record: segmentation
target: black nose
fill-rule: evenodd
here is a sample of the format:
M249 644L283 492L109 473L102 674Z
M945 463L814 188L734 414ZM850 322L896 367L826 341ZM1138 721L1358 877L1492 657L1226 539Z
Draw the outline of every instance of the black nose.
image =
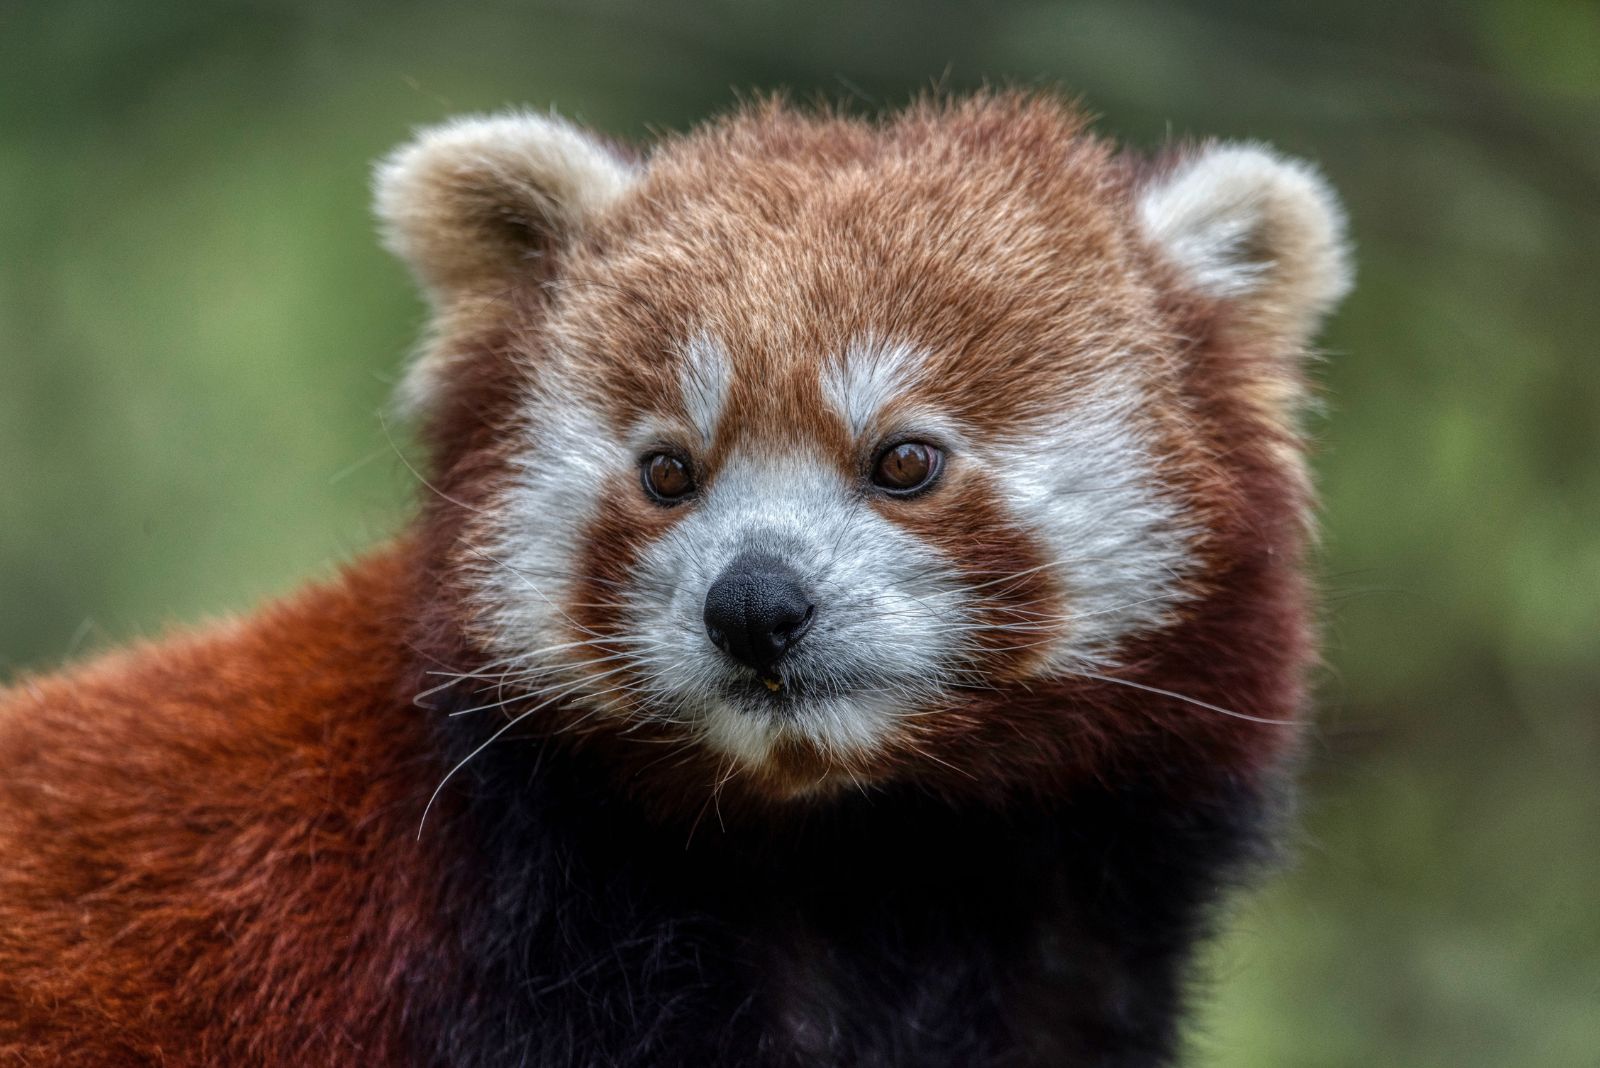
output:
M709 637L720 649L760 673L768 672L800 640L811 625L814 610L793 569L771 556L747 554L736 558L710 588L706 597L703 617Z

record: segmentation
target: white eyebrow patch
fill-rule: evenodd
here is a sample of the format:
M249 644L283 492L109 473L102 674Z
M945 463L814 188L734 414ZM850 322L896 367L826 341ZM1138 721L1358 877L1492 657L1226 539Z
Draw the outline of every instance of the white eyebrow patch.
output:
M681 362L679 384L685 412L704 445L711 445L724 407L732 376L731 362L724 347L708 333L701 333L689 339L680 349Z
M844 352L825 364L821 374L821 384L824 397L844 421L854 437L863 435L880 412L891 402L904 395L917 384L922 370L923 352L906 343L886 343L868 338L853 341Z

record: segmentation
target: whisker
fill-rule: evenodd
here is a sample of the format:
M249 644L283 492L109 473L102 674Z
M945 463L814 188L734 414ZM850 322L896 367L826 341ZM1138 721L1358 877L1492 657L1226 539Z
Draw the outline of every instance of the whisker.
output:
M513 566L469 544L467 550L505 569L517 577L532 590L554 611L580 632L597 637L604 637L597 632L580 624L554 602L534 583Z
M1115 677L1091 672L1074 671L1068 673L1081 677L1128 687L1181 701L1223 715L1255 723L1278 726L1295 726L1297 721L1289 719L1276 719L1256 716L1232 710L1162 688Z
M417 839L420 840L428 815L443 789L459 771L506 733L535 713L547 707L571 691L563 691L547 698L513 717L496 730L465 757L450 769L432 793L419 820ZM598 681L594 679L586 679L581 682Z
M501 707L522 700L546 696L550 690L538 691L521 692L503 700L475 706L471 708L453 711L448 714L451 718ZM627 669L630 665L625 664L594 676L588 676L561 689L553 698L558 698L581 688L587 682L598 681L617 674Z
M397 457L407 469L422 485L447 502L480 515L489 515L488 511L457 499L441 490L425 477L408 459L393 438L383 413L379 411L378 416L380 424L387 441Z

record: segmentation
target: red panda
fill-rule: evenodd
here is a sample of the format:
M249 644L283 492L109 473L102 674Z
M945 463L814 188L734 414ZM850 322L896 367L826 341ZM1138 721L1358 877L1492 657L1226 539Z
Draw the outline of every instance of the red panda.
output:
M429 450L416 522L337 579L232 622L12 685L0 704L0 1061L36 1065L1165 1065L1178 1055L1189 958L1226 889L1269 851L1295 753L1312 645L1304 561L1310 497L1297 424L1312 333L1349 285L1341 209L1314 170L1257 145L1199 144L1142 159L1092 135L1077 110L1045 94L988 93L863 120L760 101L637 155L552 116L514 112L426 130L376 169L376 206L387 242L420 280L433 325L401 391Z

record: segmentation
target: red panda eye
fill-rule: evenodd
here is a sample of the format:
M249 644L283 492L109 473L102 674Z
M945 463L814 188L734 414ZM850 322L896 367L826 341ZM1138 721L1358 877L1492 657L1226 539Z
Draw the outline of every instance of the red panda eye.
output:
M693 491L695 487L693 473L688 462L680 456L665 452L656 452L645 457L642 466L642 481L647 492L657 503L668 505L676 503Z
M908 495L929 487L937 477L942 467L942 452L935 447L921 442L900 442L887 448L878 455L872 474L872 481L878 487L898 495Z

